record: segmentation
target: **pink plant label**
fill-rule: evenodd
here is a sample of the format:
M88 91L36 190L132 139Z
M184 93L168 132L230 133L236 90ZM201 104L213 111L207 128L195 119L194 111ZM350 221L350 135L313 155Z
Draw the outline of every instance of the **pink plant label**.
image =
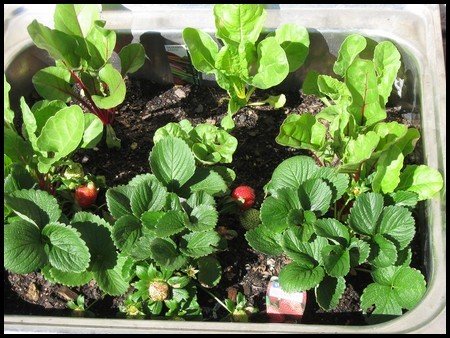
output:
M300 292L288 293L283 290L282 289L278 281L278 277L274 276L271 279L268 285L266 297L266 306L268 317L271 322L296 322L300 320L305 310L307 294L306 291Z

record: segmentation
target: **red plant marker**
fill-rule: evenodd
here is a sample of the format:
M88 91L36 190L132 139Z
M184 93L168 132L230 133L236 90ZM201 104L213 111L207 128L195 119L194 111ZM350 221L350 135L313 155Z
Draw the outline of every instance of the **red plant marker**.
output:
M240 202L240 207L242 210L246 210L250 208L254 205L255 199L255 193L254 189L248 186L242 185L234 189L231 195L232 198L237 201Z

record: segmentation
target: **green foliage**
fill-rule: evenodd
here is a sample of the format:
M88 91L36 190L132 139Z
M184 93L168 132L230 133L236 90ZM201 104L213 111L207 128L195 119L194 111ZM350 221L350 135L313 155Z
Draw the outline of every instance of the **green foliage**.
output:
M209 165L213 165L219 163L231 163L233 155L237 147L237 139L224 130L213 125L202 123L193 128L188 120L183 120L177 123L172 122L156 130L153 140L155 145L168 136L178 137L185 141L191 149L197 161L202 164Z
M296 71L304 62L309 50L309 36L306 28L291 24L284 24L277 28L274 33L260 40L260 36L267 13L263 5L249 4L215 4L214 13L216 29L216 37L222 41L223 47L220 48L210 35L195 28L184 28L183 33L183 38L189 50L193 65L198 71L215 75L218 85L228 92L230 99L228 106L228 113L221 123L224 128L228 130L234 127L232 116L241 108L248 104L251 96L256 88L267 89L275 86L282 82L290 72ZM263 102L253 103L257 105L267 103L276 108L283 107L286 98L282 95L278 97L271 97Z
M56 62L56 66L48 67L38 71L33 78L33 83L38 93L47 100L60 100L67 103L71 98L78 101L83 107L100 119L103 125L108 125L112 122L115 108L125 100L126 87L123 77L128 73L136 72L145 62L145 52L143 46L139 44L131 44L123 47L119 54L122 74L114 68L110 61L116 42L116 32L104 28L105 22L100 20L101 5L71 4L56 4L54 16L54 29L50 29L34 20L28 27L29 34L36 46L47 51ZM109 147L118 146L112 133L108 132L107 143ZM75 91L74 84L78 85L81 90L79 94Z
M238 292L234 301L229 298L225 299L225 309L230 313L222 320L226 321L237 322L249 322L250 316L258 312L258 309L252 306L249 306L245 297L241 292Z

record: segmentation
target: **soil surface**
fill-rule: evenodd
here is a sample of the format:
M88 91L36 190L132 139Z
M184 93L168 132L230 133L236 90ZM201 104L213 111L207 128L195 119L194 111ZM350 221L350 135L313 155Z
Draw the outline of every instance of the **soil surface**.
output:
M186 118L194 125L205 122L218 125L227 110L226 92L218 88L188 85L169 87L162 87L146 81L135 80L127 82L127 96L125 102L119 107L113 126L122 143L121 149L107 149L105 143L101 142L96 149L79 151L73 159L82 163L87 173L105 176L108 187L126 183L135 175L150 172L148 157L153 144L152 138L155 130L169 122L176 122ZM238 140L238 148L233 157L233 163L229 165L237 174L235 185L245 184L253 187L257 193L255 208L259 207L264 198L263 187L269 180L275 167L285 159L295 155L308 153L301 150L292 149L276 144L275 138L286 115L292 113L319 112L323 106L322 102L311 96L306 96L298 92L286 93L287 102L284 108L275 110L265 106L242 109L234 118L237 127L232 133ZM284 257L270 257L256 252L247 244L237 218L233 216L222 216L218 225L237 231L238 236L229 242L228 250L218 254L224 272L220 284L212 290L220 299L233 298L237 292L243 292L251 304L263 311L253 319L264 323L268 320L264 314L266 288L271 276L277 276L282 266L289 261ZM57 315L71 315L71 311L66 309L67 300L76 298L76 294L84 294L87 306L98 317L116 317L117 305L121 300L106 296L102 301L100 292L94 283L85 286L71 289L49 283L38 273L19 275L4 272L5 313L14 314ZM337 308L327 313L320 309L315 300L314 292L308 292L308 301L302 323L318 324L365 325L359 304L360 295L371 280L369 273L358 271L356 275L348 275L347 288ZM218 320L227 313L217 306L217 302L200 289L198 295L205 320ZM417 235L413 242L415 266L424 272L421 245L422 239ZM388 111L392 119L405 123L402 117L404 112L397 106ZM104 202L104 192L99 197L99 206ZM257 90L255 98L265 99ZM420 160L421 154L416 152L414 160Z

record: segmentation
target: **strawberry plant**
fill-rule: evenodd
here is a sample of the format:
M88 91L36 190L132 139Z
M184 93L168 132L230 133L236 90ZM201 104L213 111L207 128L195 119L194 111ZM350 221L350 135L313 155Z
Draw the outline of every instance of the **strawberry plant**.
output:
M72 99L79 103L85 110L97 116L106 128L106 140L108 147L120 147L120 141L116 137L112 125L115 109L125 99L126 87L123 78L126 74L135 72L143 65L145 58L145 52L143 46L137 43L125 46L119 53L121 68L120 72L114 68L110 61L116 42L116 33L105 28L105 21L100 20L101 5L69 4L57 4L54 14L54 29L50 29L34 20L27 28L30 36L37 47L46 50L55 61L55 66L44 68L35 74L32 81L38 93L47 100L67 102Z
M410 267L412 251L409 246L415 234L415 221L403 200L385 199L382 194L372 192L358 194L348 216L337 213L337 203L341 198L348 199L349 179L348 174L338 173L337 168L318 167L310 157L297 156L286 160L277 167L265 189L269 196L264 201L261 207L260 218L262 224L246 233L246 239L254 249L269 255L278 255L284 253L293 261L281 269L279 281L283 289L288 292L304 291L314 289L319 306L326 310L335 309L345 289L345 276L362 265L369 266L374 282L366 287L361 298L361 308L365 311L374 304L375 309L369 318L372 322L380 321L379 315L402 315L402 309L412 309L421 299L426 289L425 277L417 270Z
M252 95L256 89L268 89L279 84L292 72L296 71L304 62L309 50L309 36L306 28L291 24L285 24L277 28L274 33L260 40L260 36L267 13L263 5L249 4L215 4L214 13L216 29L216 36L224 44L220 48L210 35L200 30L190 27L183 29L183 39L188 48L193 65L198 71L208 74L214 74L218 85L227 91L230 98L228 105L228 112L221 124L227 130L235 127L232 117L238 110L248 104ZM267 103L276 108L284 106L286 100L285 95L271 96L264 101L251 104L258 105Z
M172 136L180 138L188 144L198 162L205 165L213 165L219 163L231 163L233 155L237 147L237 139L224 130L213 125L203 123L193 127L188 120L183 120L177 123L172 122L156 130L153 139L154 145L165 137Z
M366 47L366 39L360 35L354 34L347 37L342 44L333 70L344 81L325 75L321 75L313 71L308 74L303 85L303 93L317 95L327 106L315 116L308 113L300 115L294 114L289 115L281 126L276 142L282 145L310 150L317 161L322 165L338 167L339 171L353 174L355 187L368 184L374 192L386 194L401 191L418 193L418 201L430 198L443 187L442 177L438 171L425 165L408 165L403 169L405 157L412 152L420 136L419 130L394 122L386 122L386 105L399 69L401 65L400 54L394 44L388 41L381 42L375 47L372 60L361 59L359 55Z

